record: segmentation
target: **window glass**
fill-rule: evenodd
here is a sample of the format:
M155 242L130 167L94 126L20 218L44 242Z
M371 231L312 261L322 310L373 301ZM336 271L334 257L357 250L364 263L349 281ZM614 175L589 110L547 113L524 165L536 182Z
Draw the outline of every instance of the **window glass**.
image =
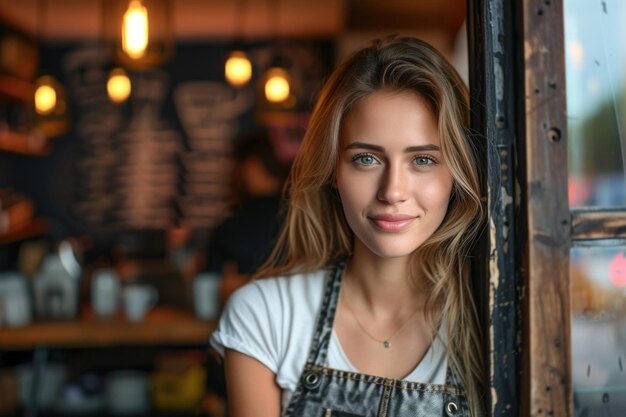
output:
M626 416L626 245L622 242L620 246L612 246L574 247L571 252L572 328L572 370L574 393L574 416Z
M615 207L626 206L626 97L626 21L626 0L564 0L564 15L566 59L569 175L569 198L571 207L591 206L600 207Z

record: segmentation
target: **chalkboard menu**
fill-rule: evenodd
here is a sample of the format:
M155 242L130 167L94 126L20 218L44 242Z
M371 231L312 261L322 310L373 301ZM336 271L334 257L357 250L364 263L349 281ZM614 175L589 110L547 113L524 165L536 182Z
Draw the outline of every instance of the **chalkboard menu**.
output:
M263 125L271 130L278 153L285 159L291 158L303 133L309 112L323 80L332 66L332 42L324 40L313 41L283 42L280 51L283 62L287 62L294 82L294 97L289 108L272 108L260 98L260 76L272 63L276 50L270 43L249 44L244 48L253 62L253 81L239 90L227 84L223 74L224 62L230 50L230 44L185 43L177 45L174 57L162 67L139 71L127 71L133 87L130 98L122 104L114 104L107 98L106 85L108 73L115 65L108 50L101 45L46 45L42 52L44 67L65 85L72 125L71 133L54 140L52 155L44 162L22 164L23 188L31 189L35 202L46 214L58 217L68 228L145 229L164 229L180 223L199 228L210 228L227 213L226 199L232 166L231 151L234 141L243 134Z

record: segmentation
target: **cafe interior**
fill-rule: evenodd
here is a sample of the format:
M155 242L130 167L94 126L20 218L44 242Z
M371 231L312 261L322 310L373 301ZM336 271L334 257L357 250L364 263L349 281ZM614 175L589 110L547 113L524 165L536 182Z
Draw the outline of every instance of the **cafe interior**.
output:
M334 66L345 56L375 39L395 34L416 36L430 42L448 57L467 81L466 3L462 0L19 0L0 0L0 416L226 415L223 376L207 342L228 292L247 280L268 249L280 215L280 189L305 130L318 90ZM233 217L247 206L248 219ZM251 257L236 263L230 253Z

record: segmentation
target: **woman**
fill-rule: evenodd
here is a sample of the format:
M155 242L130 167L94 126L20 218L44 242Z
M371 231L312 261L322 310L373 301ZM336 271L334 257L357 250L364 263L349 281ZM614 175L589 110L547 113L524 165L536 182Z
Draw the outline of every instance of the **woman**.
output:
M258 275L269 278L252 282L233 295L210 342L224 356L231 416L480 416L481 367L478 334L467 266L467 251L482 219L477 158L466 129L469 117L467 90L458 75L439 53L425 43L409 37L379 41L355 54L334 71L322 91L288 181L288 213L274 253Z

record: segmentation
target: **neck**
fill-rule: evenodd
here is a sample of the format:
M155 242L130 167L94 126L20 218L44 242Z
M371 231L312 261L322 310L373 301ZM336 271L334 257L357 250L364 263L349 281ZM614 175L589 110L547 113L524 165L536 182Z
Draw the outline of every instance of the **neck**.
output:
M352 257L348 262L344 276L346 292L351 304L360 309L371 311L374 316L386 317L399 316L414 312L416 308L424 304L424 296L415 284L409 277L409 257L391 258L384 258L373 255L363 244L357 243Z

